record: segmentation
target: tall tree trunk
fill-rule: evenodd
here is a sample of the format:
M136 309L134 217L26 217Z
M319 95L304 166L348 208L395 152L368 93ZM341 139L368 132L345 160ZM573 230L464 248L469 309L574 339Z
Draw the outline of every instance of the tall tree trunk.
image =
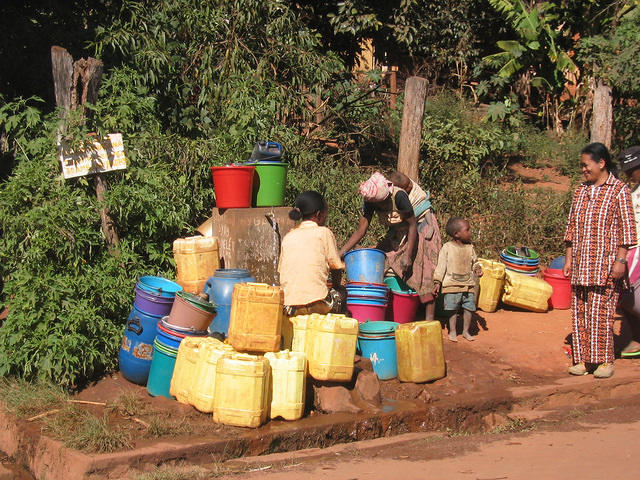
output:
M406 83L404 105L399 147L397 169L415 181L419 180L418 169L421 137L428 80L416 76L408 78Z
M594 84L593 99L593 107L591 123L591 142L599 142L604 144L609 149L611 146L613 119L612 90L602 79L596 79Z

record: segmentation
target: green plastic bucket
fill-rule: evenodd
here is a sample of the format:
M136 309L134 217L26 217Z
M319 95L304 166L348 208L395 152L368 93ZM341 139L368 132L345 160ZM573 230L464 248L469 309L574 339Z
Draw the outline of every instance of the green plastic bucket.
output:
M147 390L150 395L155 396L163 396L170 399L176 399L170 393L170 384L174 369L177 355L177 350L164 345L155 340L154 343L154 351L148 378L147 383Z
M255 207L284 206L284 197L288 164L285 162L265 162L252 164L255 168L255 172L253 192L253 203Z

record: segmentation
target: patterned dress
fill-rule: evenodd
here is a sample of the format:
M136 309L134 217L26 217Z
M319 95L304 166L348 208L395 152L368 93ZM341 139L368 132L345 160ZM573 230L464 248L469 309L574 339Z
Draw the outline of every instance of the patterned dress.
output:
M572 347L574 363L612 363L614 359L613 342L613 321L622 282L611 279L610 275L616 256L618 247L627 247L637 243L636 231L630 192L627 186L610 173L607 180L599 186L587 183L581 184L575 191L564 238L572 247L572 272L571 276L572 294Z

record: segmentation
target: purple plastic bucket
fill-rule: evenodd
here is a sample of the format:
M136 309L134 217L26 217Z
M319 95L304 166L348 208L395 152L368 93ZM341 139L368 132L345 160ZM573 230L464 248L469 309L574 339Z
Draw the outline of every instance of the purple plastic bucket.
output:
M153 294L141 289L136 285L135 290L136 295L135 302L136 307L143 312L148 314L162 317L168 315L170 312L174 301L174 297L165 297Z

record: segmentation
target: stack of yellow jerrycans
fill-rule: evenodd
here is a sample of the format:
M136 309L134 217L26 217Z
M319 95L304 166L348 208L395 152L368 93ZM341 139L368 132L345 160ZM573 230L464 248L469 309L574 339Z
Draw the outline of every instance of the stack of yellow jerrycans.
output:
M305 385L307 366L306 358L303 353L280 351L283 322L287 320L283 313L283 295L280 287L254 283L241 283L234 287L227 344L212 338L187 338L180 344L170 390L179 402L192 405L201 412L212 413L213 422L246 427L259 427L269 418L281 417L287 420L300 419L304 413Z
M546 312L548 308L548 302L553 292L552 287L542 279L507 270L503 263L484 259L479 259L484 274L479 278L479 292L477 300L477 307L486 312L495 312L500 301L508 305L536 312Z

